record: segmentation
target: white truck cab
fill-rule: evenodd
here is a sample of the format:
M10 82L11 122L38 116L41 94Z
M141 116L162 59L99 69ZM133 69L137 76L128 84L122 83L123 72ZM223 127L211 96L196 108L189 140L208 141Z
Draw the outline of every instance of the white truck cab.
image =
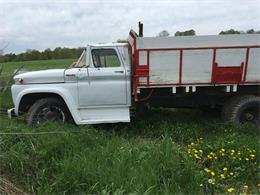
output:
M12 87L13 101L15 105L15 114L18 115L20 110L27 109L29 114L28 123L39 123L40 118L43 116L57 120L65 121L68 117L72 117L76 124L83 124L125 122L130 122L131 91L130 87L131 83L130 76L131 71L130 66L128 49L128 45L123 43L117 43L113 44L106 44L88 45L76 63L72 64L68 69L59 69L29 72L18 75L14 77L15 83ZM27 104L40 96L47 100L38 102L38 106L31 107L30 109L24 107L25 102ZM36 111L39 107L45 107L40 104L50 104L48 109ZM59 100L63 105L61 110L55 106ZM56 97L57 100L53 102Z

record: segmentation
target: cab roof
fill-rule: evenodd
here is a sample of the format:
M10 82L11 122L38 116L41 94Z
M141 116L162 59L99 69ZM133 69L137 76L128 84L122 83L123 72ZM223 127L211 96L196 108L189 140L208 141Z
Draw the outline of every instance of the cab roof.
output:
M126 46L129 44L127 43L102 43L98 44L88 44L89 46L98 47L115 47L122 46L120 47Z

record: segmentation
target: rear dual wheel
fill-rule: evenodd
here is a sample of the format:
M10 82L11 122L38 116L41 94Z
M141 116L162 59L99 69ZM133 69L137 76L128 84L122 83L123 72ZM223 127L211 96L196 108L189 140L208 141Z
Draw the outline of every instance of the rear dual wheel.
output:
M246 95L248 96L235 97L229 100L223 107L222 112L222 116L225 121L232 122L236 124L252 123L256 125L258 127L260 127L260 97L251 95Z

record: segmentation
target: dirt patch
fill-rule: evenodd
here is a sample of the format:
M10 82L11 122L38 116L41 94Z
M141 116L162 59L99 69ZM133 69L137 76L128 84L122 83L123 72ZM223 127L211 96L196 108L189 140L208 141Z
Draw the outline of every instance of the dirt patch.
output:
M9 195L29 195L29 194L24 192L24 191L20 189L14 184L2 175L0 175L0 194Z

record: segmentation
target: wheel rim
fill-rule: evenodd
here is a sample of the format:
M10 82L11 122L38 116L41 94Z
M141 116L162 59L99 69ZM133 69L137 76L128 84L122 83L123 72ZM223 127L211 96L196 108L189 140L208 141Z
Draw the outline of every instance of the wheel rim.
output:
M257 107L250 107L246 109L241 113L241 114L239 118L239 122L242 123L250 123L259 124L260 121L258 120L260 120L259 111Z
M34 123L38 124L44 121L53 121L61 123L64 123L66 118L65 117L65 112L64 114L63 110L56 106L49 106L41 109L38 113L35 118Z

